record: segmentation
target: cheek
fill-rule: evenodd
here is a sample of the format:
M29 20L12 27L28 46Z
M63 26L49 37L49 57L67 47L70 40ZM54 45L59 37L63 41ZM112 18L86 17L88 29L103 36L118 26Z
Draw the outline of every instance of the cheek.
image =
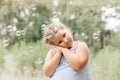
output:
M62 43L58 45L61 47L64 47L65 45L66 44Z
M69 34L65 36L67 37L67 39L71 41L73 39L71 35Z

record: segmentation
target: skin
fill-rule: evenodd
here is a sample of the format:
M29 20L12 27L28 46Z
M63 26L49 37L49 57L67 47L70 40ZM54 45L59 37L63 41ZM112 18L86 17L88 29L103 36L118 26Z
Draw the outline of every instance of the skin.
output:
M68 63L69 63L71 67L77 71L79 71L83 69L87 63L88 61L89 56L89 52L88 48L86 44L82 42L74 42L71 34L66 30L59 30L56 34L54 39L53 40L55 45L51 45L51 48L46 57L45 63L43 67L43 72L46 76L50 76L54 73L56 68L59 63L62 56L63 55L66 59ZM75 54L71 54L73 53L68 49L72 47L73 47L75 49L76 53Z

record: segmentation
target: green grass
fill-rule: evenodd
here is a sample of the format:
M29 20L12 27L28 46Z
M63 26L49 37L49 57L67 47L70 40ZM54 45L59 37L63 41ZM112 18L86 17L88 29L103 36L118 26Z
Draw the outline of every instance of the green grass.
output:
M10 48L9 50L4 47L2 41L0 41L0 50L1 48L0 55L0 64L2 65L1 67L5 68L5 64L4 66L5 63L9 64L10 62L10 61L14 63L17 67L17 68L21 69L23 69L21 68L25 66L30 67L34 69L40 69L42 66L44 62L44 59L46 55L49 48L50 47L47 47L45 43L41 40L42 41L38 41L35 43L31 43L27 44L23 41L20 41L20 43L17 43Z
M120 50L110 46L106 47L106 48L102 50L95 54L98 54L95 56L94 57L92 53L91 62L91 66L93 78L93 80L119 80L120 78L120 61L119 63L120 57Z
M44 62L45 57L49 48L42 40L40 42L40 40L35 43L32 43L32 42L28 44L25 43L25 41L20 41L19 43L15 43L13 46L8 49L3 45L3 41L1 39L0 42L0 50L1 48L0 55L0 80L9 80L7 79L16 80L44 80L47 78L43 77L43 75L41 69Z
M3 46L2 41L0 41L0 50L1 48L0 55L0 80L5 80L9 79L16 80L47 80L43 76L41 69L44 62L45 57L49 48L42 40L40 41L35 42L37 43L31 43L27 44L23 41L22 41L19 43L17 43L14 45L8 50ZM96 53L90 52L91 63L91 67L93 80L119 80L120 78L120 61L119 63L120 57L120 50L116 48L111 46L108 46ZM90 51L92 51L91 49ZM94 55L95 54L97 55Z

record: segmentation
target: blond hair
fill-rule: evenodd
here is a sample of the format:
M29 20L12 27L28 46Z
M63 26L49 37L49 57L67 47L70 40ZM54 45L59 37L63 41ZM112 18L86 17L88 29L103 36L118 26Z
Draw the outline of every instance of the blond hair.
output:
M53 40L52 42L53 38L55 38L55 34L60 30L65 30L65 29L69 31L71 33L70 29L63 24L61 23L56 22L52 23L43 29L43 38L46 43L54 45Z

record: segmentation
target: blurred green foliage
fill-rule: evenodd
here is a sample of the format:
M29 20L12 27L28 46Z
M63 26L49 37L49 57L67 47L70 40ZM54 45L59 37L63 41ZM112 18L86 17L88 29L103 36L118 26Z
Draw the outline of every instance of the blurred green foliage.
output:
M69 27L70 27L73 33L74 39L77 40L85 41L88 45L89 47L93 47L92 48L95 52L98 51L106 46L111 45L118 45L114 43L113 37L114 39L115 37L119 44L119 39L117 38L120 30L118 27L119 31L117 33L112 30L105 30L105 25L106 23L101 18L104 12L102 9L104 7L109 7L114 8L112 7L117 7L119 8L114 11L116 11L119 13L120 13L120 9L119 7L120 1L116 0L117 1L105 0L101 2L101 0L83 0L85 1L79 0L74 1L72 0L52 0L54 1L46 0L42 1L36 0L35 1L29 0L5 0L6 1L0 0L0 25L0 37L4 42L4 40L8 40L8 47L10 47L17 42L21 43L19 42L22 40L26 42L26 43L35 42L42 39L42 28L51 23L53 18L58 19ZM110 16L106 16L104 17L108 17Z
M1 0L0 15L0 29L3 35L0 35L3 40L7 39L8 40L9 40L10 45L15 44L15 42L20 42L18 41L22 40L26 41L26 43L32 42L36 42L38 40L42 39L42 28L51 23L53 18L58 19L69 27L71 28L75 40L79 40L84 41L91 47L91 46L96 48L95 50L96 52L108 44L105 43L108 43L110 38L112 37L107 37L113 35L112 31L106 31L105 28L105 22L101 20L101 16L103 15L102 7L108 6L111 7L118 7L120 2L120 1L115 1L105 0L101 2L101 0L83 0L85 1L79 0L74 1L72 0L58 0L58 2L53 2L57 0L52 0L54 1L46 0L42 1L36 0L35 1L29 0L24 0L26 1L21 0L15 1L17 0L7 0L3 1ZM99 32L99 34L97 35L95 35L96 39L94 39L94 32L95 33L96 33ZM120 9L118 9L118 13L119 11ZM6 32L5 30L6 28Z
M9 50L5 48L1 40L0 43L1 45L0 46L1 50L0 53L1 51L0 56L0 65L1 63L0 67L4 68L5 70L6 66L5 64L9 65L10 64L15 63L10 67L14 67L14 66L19 69L22 70L24 66L25 67L30 67L34 69L41 69L42 65L43 65L46 54L49 48L43 41L43 40L39 41L38 41L35 43L32 42L28 44L27 45L25 41L20 41L19 43L15 43L10 49L9 47ZM15 66L16 65L18 66Z
M120 56L119 58L120 46L120 33L119 35L120 30L120 26L117 27L117 33L113 30L106 30L105 28L106 22L101 19L103 14L106 11L102 11L103 7L114 8L118 7L115 11L120 14L120 1L118 0L103 0L105 1L97 0L56 0L59 2L58 3L54 2L55 0L0 0L0 50L1 48L0 55L0 67L4 70L11 69L8 67L15 67L21 70L22 71L24 71L24 67L32 68L34 69L41 70L41 68L44 62L45 57L49 48L48 45L45 44L42 39L42 29L47 25L52 22L53 19L58 20L62 22L72 30L74 39L76 40L85 41L88 45L89 46L91 55L90 56L91 60L91 64L93 75L93 79L98 80L119 80L120 76L119 78L120 72L119 74L120 67L119 62ZM111 16L106 16L105 18L109 18ZM113 15L112 16L114 18L117 16ZM120 17L118 17L119 21Z

